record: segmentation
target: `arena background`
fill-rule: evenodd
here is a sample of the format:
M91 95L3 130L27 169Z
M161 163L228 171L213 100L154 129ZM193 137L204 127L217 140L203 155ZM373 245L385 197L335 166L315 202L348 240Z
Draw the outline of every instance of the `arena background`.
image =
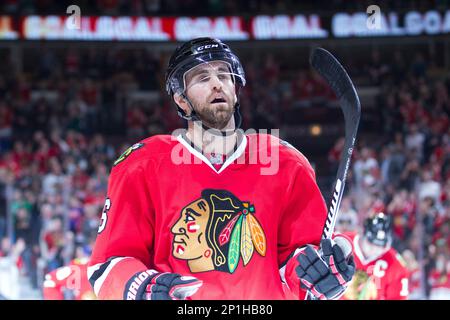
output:
M181 41L200 36L217 37L228 43L241 59L248 79L241 97L244 129L280 129L280 136L304 153L315 167L319 185L325 197L329 196L340 155L344 125L337 101L328 87L310 68L308 58L312 48L322 46L335 54L346 68L355 84L362 103L362 119L337 228L358 230L364 218L376 211L383 211L394 218L394 246L402 255L411 271L411 299L450 299L450 128L449 124L450 102L450 1L327 1L326 5L319 2L254 0L245 2L233 0L165 0L33 1L7 0L0 4L0 284L0 296L6 299L41 299L45 274L67 264L75 257L89 256L95 238L106 193L108 174L113 162L127 147L148 136L170 132L184 125L164 90L164 73L170 53Z

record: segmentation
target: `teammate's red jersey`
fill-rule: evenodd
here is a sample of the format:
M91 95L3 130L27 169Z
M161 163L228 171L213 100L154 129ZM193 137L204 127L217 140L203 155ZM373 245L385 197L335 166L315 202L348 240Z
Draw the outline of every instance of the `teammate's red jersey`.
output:
M305 291L285 283L284 267L280 276L280 269L296 249L310 243L318 245L326 217L326 206L315 180L314 171L305 157L288 144L270 135L242 135L234 152L220 168L211 164L199 151L194 148L185 135L174 138L166 135L154 136L132 146L116 161L109 178L108 193L102 217L102 221L90 263L89 278L98 297L106 299L122 299L126 282L138 272L150 269L193 276L203 281L203 286L193 295L191 299L285 299L304 298Z
M355 274L342 299L359 300L404 300L408 298L409 291L408 288L409 272L405 265L401 256L392 247L380 256L369 259L365 258L359 244L359 235L353 232L344 234L352 239L353 249L356 268Z
M73 259L69 265L58 268L46 274L43 286L43 298L46 300L88 300L97 299L88 280L87 275L88 258L82 259Z

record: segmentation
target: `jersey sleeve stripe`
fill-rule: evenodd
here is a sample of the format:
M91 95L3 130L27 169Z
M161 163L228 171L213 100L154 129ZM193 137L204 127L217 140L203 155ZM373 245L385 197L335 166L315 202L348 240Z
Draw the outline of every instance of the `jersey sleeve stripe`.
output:
M108 261L104 263L100 263L93 266L91 266L87 268L87 275L92 287L93 287L95 282L101 275L110 263L110 261Z
M108 275L117 263L125 259L132 258L130 257L117 257L119 258L114 258L102 264L98 264L88 268L88 275L91 274L91 277L88 278L93 288L96 295L98 296L100 290L104 282Z

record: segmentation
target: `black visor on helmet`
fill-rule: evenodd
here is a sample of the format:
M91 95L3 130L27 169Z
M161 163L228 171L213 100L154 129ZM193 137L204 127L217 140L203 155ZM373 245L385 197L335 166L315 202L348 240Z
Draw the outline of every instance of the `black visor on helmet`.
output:
M166 86L166 90L169 95L172 95L176 93L182 93L186 90L184 80L184 74L196 66L207 62L218 61L225 61L231 69L230 71L236 84L241 86L245 86L245 75L241 64L238 59L233 53L225 51L208 51L210 52L201 53L190 57L179 63L171 72L167 77Z

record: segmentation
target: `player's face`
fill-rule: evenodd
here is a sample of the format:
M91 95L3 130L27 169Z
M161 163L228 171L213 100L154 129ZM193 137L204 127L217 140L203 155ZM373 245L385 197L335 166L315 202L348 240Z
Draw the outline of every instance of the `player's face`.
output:
M388 250L390 248L387 246L382 246L376 245L370 242L365 238L363 238L362 247L364 254L367 258L372 258L380 256Z
M173 244L173 254L176 258L189 260L201 258L209 248L206 241L206 227L209 216L210 209L208 204L205 200L201 199L193 202L183 209L179 219L172 228L171 231L174 235Z
M202 121L209 126L218 129L223 129L229 122L234 112L234 107L237 99L235 91L235 86L233 80L233 74L229 72L231 70L227 63L220 61L214 61L201 64L187 72L185 76L186 94L192 104L194 109Z

